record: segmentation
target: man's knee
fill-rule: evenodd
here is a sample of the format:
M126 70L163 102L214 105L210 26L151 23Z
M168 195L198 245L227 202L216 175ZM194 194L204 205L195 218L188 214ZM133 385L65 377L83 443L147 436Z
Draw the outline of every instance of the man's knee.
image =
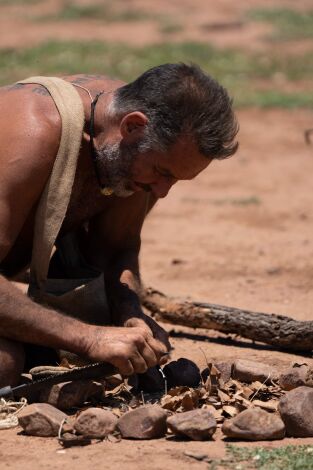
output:
M20 376L23 371L25 358L24 349L21 343L18 343L14 341L5 339L6 338L0 338L0 387L11 385L15 385L18 383Z

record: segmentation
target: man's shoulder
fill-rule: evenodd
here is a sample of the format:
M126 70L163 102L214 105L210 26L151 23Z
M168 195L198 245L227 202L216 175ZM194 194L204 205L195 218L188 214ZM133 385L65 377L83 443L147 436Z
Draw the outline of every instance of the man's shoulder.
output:
M36 84L24 84L16 83L0 89L0 109L4 111L0 113L0 126L1 144L0 153L3 148L3 140L6 136L13 142L18 140L22 144L32 140L32 146L40 145L43 140L51 146L54 142L58 143L60 138L61 122L59 114L49 94L45 88Z

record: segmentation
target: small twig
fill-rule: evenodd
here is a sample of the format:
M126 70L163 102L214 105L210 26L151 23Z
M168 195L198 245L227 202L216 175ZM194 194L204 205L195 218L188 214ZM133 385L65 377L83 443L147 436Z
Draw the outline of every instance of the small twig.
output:
M254 398L259 392L262 388L265 383L271 378L271 374L270 372L268 376L265 380L252 396L249 400L251 402L252 402Z
M141 389L141 396L143 405L145 405L144 393Z
M208 369L210 367L207 357L204 350L203 351L202 347L199 347L199 348L204 356Z
M164 395L167 395L168 390L167 385L167 380L166 376L163 371L161 367L158 368L160 369L158 369L160 373L161 374L164 381Z
M65 423L66 421L67 423L67 418L64 418L61 423L58 431L58 440L61 440L62 436L61 438L62 434L63 427Z

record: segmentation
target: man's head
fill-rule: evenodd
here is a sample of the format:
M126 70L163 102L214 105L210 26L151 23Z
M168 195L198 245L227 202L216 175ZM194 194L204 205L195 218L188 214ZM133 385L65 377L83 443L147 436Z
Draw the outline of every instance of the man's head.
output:
M116 90L110 110L110 117L119 127L121 138L119 142L108 144L100 151L102 157L106 158L108 175L116 194L126 196L139 189L151 189L160 197L164 197L171 186L179 179L190 179L205 168L212 159L224 159L234 154L238 146L234 139L239 128L232 109L232 102L225 89L212 78L204 73L198 66L181 64L165 64L148 70L134 81ZM158 180L164 178L162 191L154 190L153 184Z

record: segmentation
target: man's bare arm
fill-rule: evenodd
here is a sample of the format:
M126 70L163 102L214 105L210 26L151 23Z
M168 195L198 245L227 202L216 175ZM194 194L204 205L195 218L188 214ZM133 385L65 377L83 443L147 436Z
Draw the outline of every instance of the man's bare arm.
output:
M140 233L144 219L156 200L151 194L138 193L126 199L117 198L113 200L109 210L98 216L89 224L89 244L85 254L90 262L104 271L106 283L106 291L112 319L115 324L130 327L144 327L154 335L164 352L168 351L170 347L167 333L151 318L144 314L140 305L141 283L138 258L141 244Z

